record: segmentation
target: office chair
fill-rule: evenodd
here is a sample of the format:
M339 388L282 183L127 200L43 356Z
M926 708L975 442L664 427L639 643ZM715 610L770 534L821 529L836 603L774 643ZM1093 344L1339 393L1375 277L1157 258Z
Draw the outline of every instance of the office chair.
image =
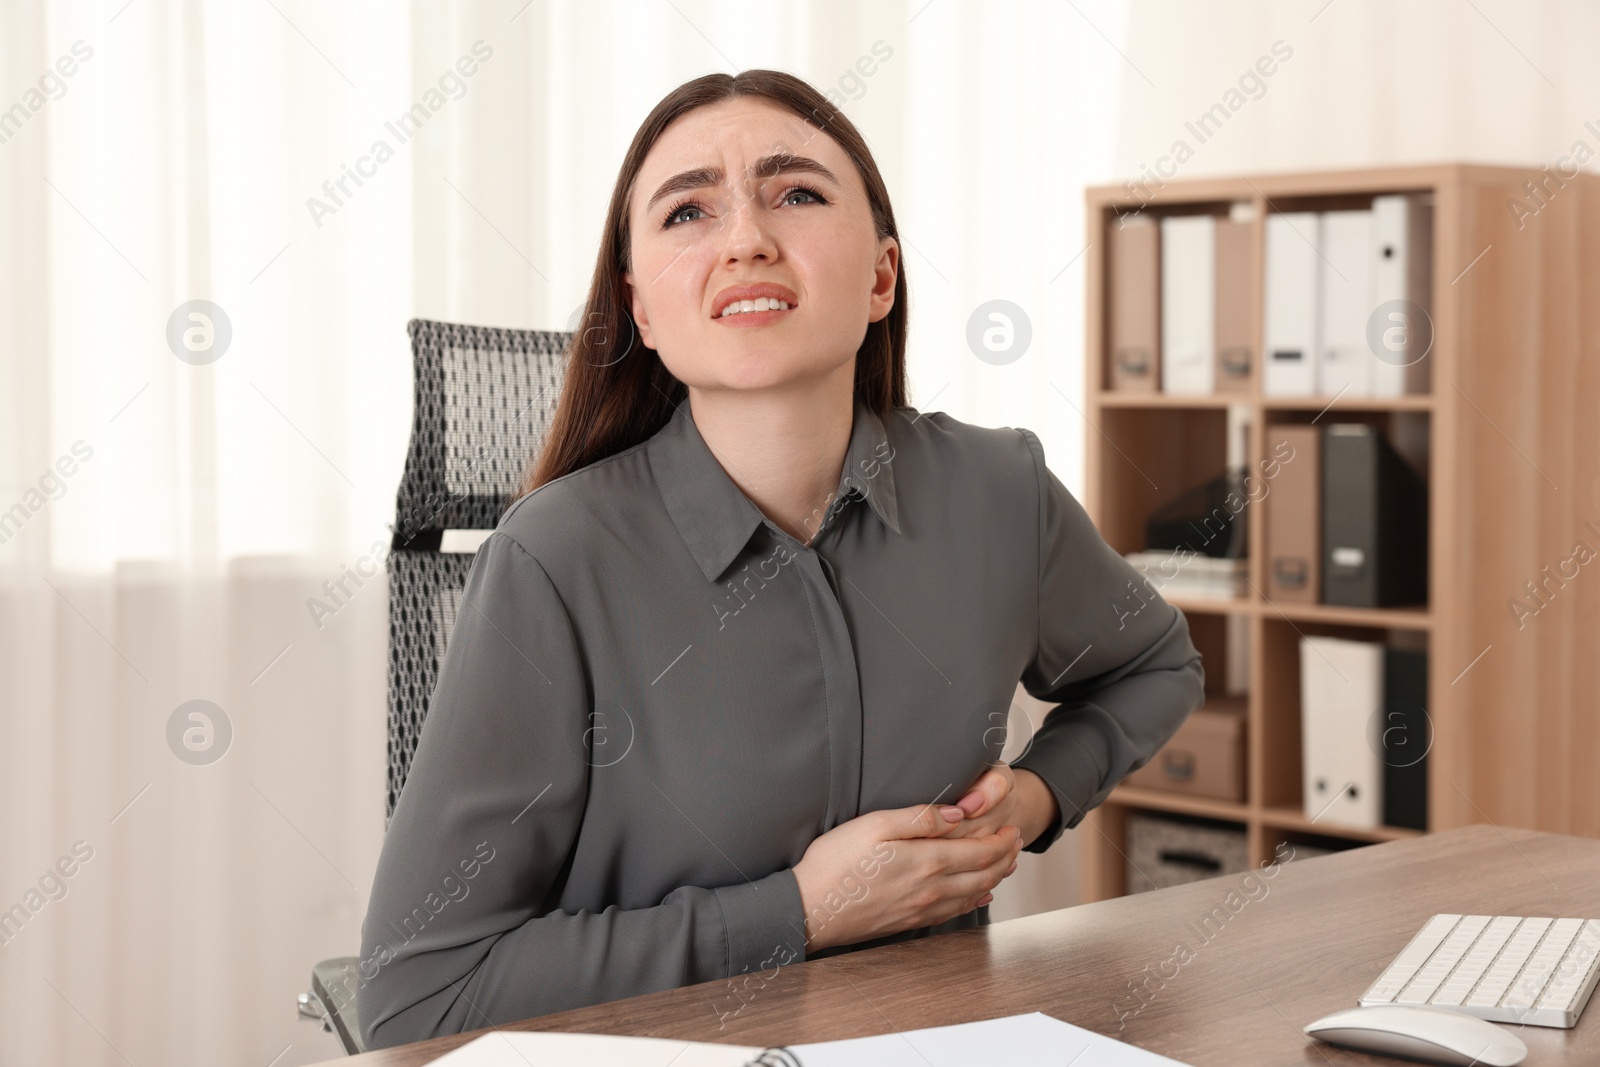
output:
M392 541L387 559L389 603L387 826L401 791L422 727L474 554L514 497L527 462L544 440L560 391L571 332L480 327L415 319L408 324L414 362L415 404L411 437L397 499ZM337 1035L348 1055L364 1052L354 1010L358 958L341 956L314 965L310 990L298 996L299 1013Z

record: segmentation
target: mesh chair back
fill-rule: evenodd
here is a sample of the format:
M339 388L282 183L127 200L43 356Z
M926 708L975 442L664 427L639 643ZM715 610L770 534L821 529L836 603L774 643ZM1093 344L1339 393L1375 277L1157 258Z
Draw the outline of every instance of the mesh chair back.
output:
M414 360L415 404L411 438L397 500L394 534L388 559L389 593L388 765L386 821L392 815L417 744L474 554L442 550L445 530L492 530L515 494L526 465L542 445L560 393L570 332L479 327L416 319L408 324Z

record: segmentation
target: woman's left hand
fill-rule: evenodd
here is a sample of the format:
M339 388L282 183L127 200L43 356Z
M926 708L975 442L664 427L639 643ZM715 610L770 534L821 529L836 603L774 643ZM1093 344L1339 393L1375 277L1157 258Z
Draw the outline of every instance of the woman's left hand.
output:
M965 795L955 804L966 813L966 819L943 835L948 838L995 833L1000 826L1013 825L1020 828L1024 846L1028 845L1052 823L1057 813L1057 802L1050 787L1032 771L1013 768L1003 763L989 767Z

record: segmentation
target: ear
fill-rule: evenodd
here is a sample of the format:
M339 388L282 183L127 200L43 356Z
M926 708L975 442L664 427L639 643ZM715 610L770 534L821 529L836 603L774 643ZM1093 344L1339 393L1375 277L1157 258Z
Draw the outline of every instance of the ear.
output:
M647 315L641 298L634 283L633 275L631 271L624 273L623 278L633 320L638 330L640 339L644 346L651 349L655 348Z
M874 281L869 303L869 322L875 322L884 318L893 309L900 248L895 238L886 236L879 240L879 256L874 268Z

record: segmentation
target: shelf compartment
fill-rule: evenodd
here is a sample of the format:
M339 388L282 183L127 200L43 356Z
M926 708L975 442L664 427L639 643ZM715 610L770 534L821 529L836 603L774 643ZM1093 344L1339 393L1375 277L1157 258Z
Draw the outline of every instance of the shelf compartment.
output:
M1120 555L1147 549L1146 526L1152 513L1183 493L1225 472L1228 416L1225 406L1206 408L1111 407L1099 411L1099 423L1089 440L1090 479L1093 484L1120 486L1116 494L1089 493L1101 501L1100 513L1093 515L1103 537Z
M1304 618L1297 623L1269 615L1258 620L1261 661L1259 677L1261 690L1260 727L1261 741L1253 784L1268 825L1321 832L1320 827L1337 824L1311 821L1304 813L1303 747L1300 640L1308 636L1321 636L1373 642L1424 651L1432 644L1431 635L1418 629L1394 627L1394 610L1362 613L1377 620L1357 624L1342 618ZM1389 840L1383 833L1338 824L1333 835L1365 840ZM1416 832L1396 829L1398 835Z

